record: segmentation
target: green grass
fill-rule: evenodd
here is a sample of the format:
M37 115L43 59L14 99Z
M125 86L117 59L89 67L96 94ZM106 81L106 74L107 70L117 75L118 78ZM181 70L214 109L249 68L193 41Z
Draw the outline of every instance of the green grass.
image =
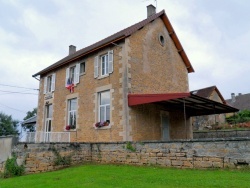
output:
M23 176L6 179L0 179L0 188L68 188L89 187L93 188L97 187L106 188L104 187L116 188L120 187L125 188L137 187L148 188L172 187L176 188L181 187L203 188L208 187L231 188L243 188L250 187L250 170L218 170L220 169L208 170L180 169L153 167L146 167L128 166L87 164L82 166L73 167L57 171Z

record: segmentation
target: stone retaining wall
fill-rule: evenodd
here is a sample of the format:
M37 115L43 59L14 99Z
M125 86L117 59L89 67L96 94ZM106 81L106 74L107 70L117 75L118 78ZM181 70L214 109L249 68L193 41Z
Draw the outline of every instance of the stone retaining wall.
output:
M197 131L193 132L193 137L194 139L215 138L228 138L245 137L250 137L250 130L218 130L214 131Z
M167 167L188 168L234 168L250 166L250 138L246 139L226 140L183 141L167 142L137 142L93 143L71 143L41 144L28 144L28 148L24 148L23 144L19 144L14 151L18 154L19 163L25 160L26 173L35 173L55 170L63 166L55 166L54 163L55 155L52 150L54 147L63 156L71 155L73 165L74 164L82 164L86 162L109 163L139 165L158 165Z

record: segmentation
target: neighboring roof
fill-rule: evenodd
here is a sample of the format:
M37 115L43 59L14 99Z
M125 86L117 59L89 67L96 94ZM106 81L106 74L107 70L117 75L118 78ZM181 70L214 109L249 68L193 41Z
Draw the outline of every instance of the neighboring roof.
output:
M209 87L200 89L192 91L191 92L192 94L205 98L210 99L210 97L214 90L215 91L216 91L219 96L221 99L224 105L225 103L226 105L226 101L225 100L216 86L211 86Z
M32 124L36 124L37 116L33 116L33 117L27 119L22 122L23 125Z
M241 110L246 110L246 109L250 110L250 93L246 94L241 94L237 96L235 96L235 100L233 103L232 99L227 99L226 102L231 106L237 108Z
M130 106L134 106L144 104L148 104L152 103L157 104L164 105L164 108L171 110L178 110L183 111L190 116L200 116L204 115L217 114L235 112L240 111L237 109L232 107L212 100L195 95L191 93L168 93L164 94L129 94L128 97L128 105Z
M153 15L142 21L135 24L116 33L106 38L87 47L77 51L73 54L69 55L48 67L37 73L32 76L35 77L39 75L44 74L58 67L68 63L86 55L95 51L99 49L126 38L142 28L149 23L153 21L158 18L162 19L176 47L186 66L189 73L194 72L194 70L182 46L170 22L166 15L164 10L162 10L162 11Z

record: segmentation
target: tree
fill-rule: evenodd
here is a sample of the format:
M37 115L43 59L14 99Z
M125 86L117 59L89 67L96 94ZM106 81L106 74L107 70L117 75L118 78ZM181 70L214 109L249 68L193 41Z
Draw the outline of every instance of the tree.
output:
M22 127L25 128L23 129L27 131L28 129L30 132L34 132L35 130L35 124L37 123L33 122L35 123L23 124L22 123ZM32 111L28 111L26 114L26 118L25 116L23 120L26 120L37 115L37 108L33 108L33 109Z
M1 112L0 113L0 136L14 135L18 135L19 134L17 128L19 121L15 120L13 120L11 115L7 115Z

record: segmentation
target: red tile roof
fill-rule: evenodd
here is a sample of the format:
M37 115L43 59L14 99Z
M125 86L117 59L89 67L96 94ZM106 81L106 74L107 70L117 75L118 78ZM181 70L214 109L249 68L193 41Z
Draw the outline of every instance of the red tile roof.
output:
M194 71L194 70L182 46L171 24L166 15L164 10L162 10L162 11L153 15L142 21L135 24L116 33L102 40L82 49L81 49L70 55L69 55L55 63L44 69L33 75L33 77L44 74L57 68L63 65L73 61L77 59L95 51L101 48L109 45L113 43L121 40L129 36L151 22L158 18L162 19L165 25L168 30L169 34L173 41L186 66L189 73Z

